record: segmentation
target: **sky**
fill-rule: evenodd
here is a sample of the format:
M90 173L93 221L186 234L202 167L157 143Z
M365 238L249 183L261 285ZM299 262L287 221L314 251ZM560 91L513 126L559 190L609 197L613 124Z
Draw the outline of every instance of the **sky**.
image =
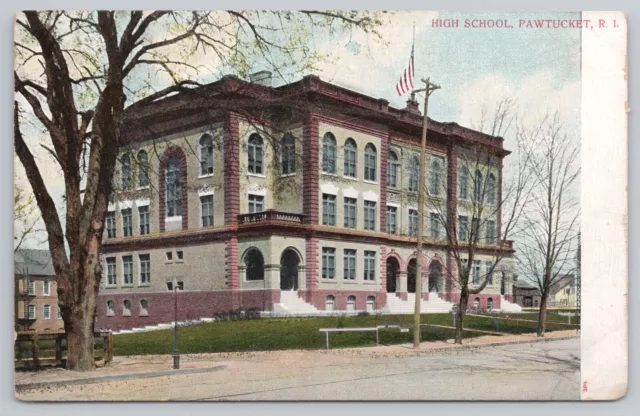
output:
M477 126L484 106L490 113L498 101L506 97L514 98L517 102L518 114L523 120L533 121L546 112L558 112L569 132L578 132L580 123L580 29L532 29L518 28L519 19L579 19L579 13L476 13L415 11L399 12L385 17L380 32L384 42L377 41L361 33L344 34L330 38L316 29L309 41L321 52L329 54L331 59L320 63L315 73L322 79L376 98L386 98L392 107L405 108L407 96L398 97L395 86L408 62L415 36L415 86L420 79L428 77L442 87L431 96L429 103L429 117L438 121L453 122L472 128ZM61 208L64 182L54 163L44 150L35 144L48 141L47 137L30 129L27 140L36 155L45 180L57 204ZM514 28L464 28L465 19L507 20ZM25 188L29 188L23 169L15 157L15 183ZM458 20L458 28L431 27L434 19ZM28 241L25 246L31 248L46 248L41 235ZM505 148L514 150L515 142L512 134L505 134ZM204 64L211 65L213 57L201 55L197 58ZM299 79L302 74L294 74L290 80ZM255 71L264 69L257 65Z

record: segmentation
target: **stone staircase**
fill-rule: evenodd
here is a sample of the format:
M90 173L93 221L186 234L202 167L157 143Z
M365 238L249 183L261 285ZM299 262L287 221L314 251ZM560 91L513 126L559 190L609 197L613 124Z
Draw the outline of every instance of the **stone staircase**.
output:
M518 305L514 303L509 302L504 296L505 295L501 295L501 311L506 312L522 312L522 308Z
M281 291L280 298L280 303L273 304L273 312L269 315L276 316L283 316L294 315L298 316L311 315L317 315L321 312L312 305L299 298L297 291Z
M393 293L387 293L387 306L383 309L383 313L398 314L413 314L415 310L415 294L409 292L407 301L402 300ZM422 300L420 305L421 313L449 313L453 305L452 303L442 299L435 293L430 293L428 301Z

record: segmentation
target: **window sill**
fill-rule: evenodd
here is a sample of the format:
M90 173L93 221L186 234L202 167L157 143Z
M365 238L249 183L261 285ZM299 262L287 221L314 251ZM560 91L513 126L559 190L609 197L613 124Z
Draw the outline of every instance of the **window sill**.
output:
M117 285L105 285L105 289L117 289Z
M199 174L197 177L197 179L201 179L210 178L214 176L214 174L212 173L208 174Z
M136 191L149 190L150 188L149 184L148 186L138 187L135 189Z
M262 179L266 178L266 174L249 173L248 173L246 175L251 177L264 178Z
M337 281L334 279L321 278L321 280L320 280L322 283L337 284Z
M363 281L363 284L368 285L377 285L378 283L377 281L373 280L374 281L366 280L368 281Z
M125 284L121 285L121 288L132 288L135 286L132 284Z
M108 317L115 317L115 313L113 312L107 312L106 315Z
M354 279L355 280L348 279L344 279L343 282L345 284L358 284L359 282Z
M327 176L334 177L338 177L339 175L335 173L325 172L323 170L322 175Z
M380 183L377 181L365 180L361 181L364 183L377 185Z
M358 181L360 180L356 177L349 176L343 175L342 178L348 180L354 181Z
M281 178L294 177L297 175L297 172L291 172L293 173L282 174L281 172L280 176Z
M136 287L151 287L151 283L141 283Z
M165 217L165 223L168 222L181 222L182 220L182 216L172 216L170 217Z
M246 280L243 280L243 283L248 283L259 282L257 283L261 282L264 282L264 279L248 280L244 279Z

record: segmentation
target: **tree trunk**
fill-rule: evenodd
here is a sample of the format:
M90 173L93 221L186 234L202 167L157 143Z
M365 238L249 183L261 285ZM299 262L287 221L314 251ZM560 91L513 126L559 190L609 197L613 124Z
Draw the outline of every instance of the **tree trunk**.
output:
M462 344L462 337L463 321L466 310L468 304L469 294L467 289L462 289L460 297L458 307L456 314L455 342L457 344Z
M548 295L548 291L544 291L542 294L538 318L537 331L537 337L544 337L546 325L547 303Z

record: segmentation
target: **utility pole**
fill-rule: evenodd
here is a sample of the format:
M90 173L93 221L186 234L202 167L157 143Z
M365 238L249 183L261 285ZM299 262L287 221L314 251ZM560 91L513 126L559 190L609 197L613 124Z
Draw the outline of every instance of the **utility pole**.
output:
M428 127L428 103L430 94L441 87L433 83L428 79L422 81L426 84L426 88L412 91L412 97L418 92L425 92L422 132L420 165L419 169L418 204L418 222L417 239L416 262L416 278L415 301L414 324L414 348L419 350L421 339L420 314L422 295L422 246L424 226L424 209L425 177L426 151L426 139Z

